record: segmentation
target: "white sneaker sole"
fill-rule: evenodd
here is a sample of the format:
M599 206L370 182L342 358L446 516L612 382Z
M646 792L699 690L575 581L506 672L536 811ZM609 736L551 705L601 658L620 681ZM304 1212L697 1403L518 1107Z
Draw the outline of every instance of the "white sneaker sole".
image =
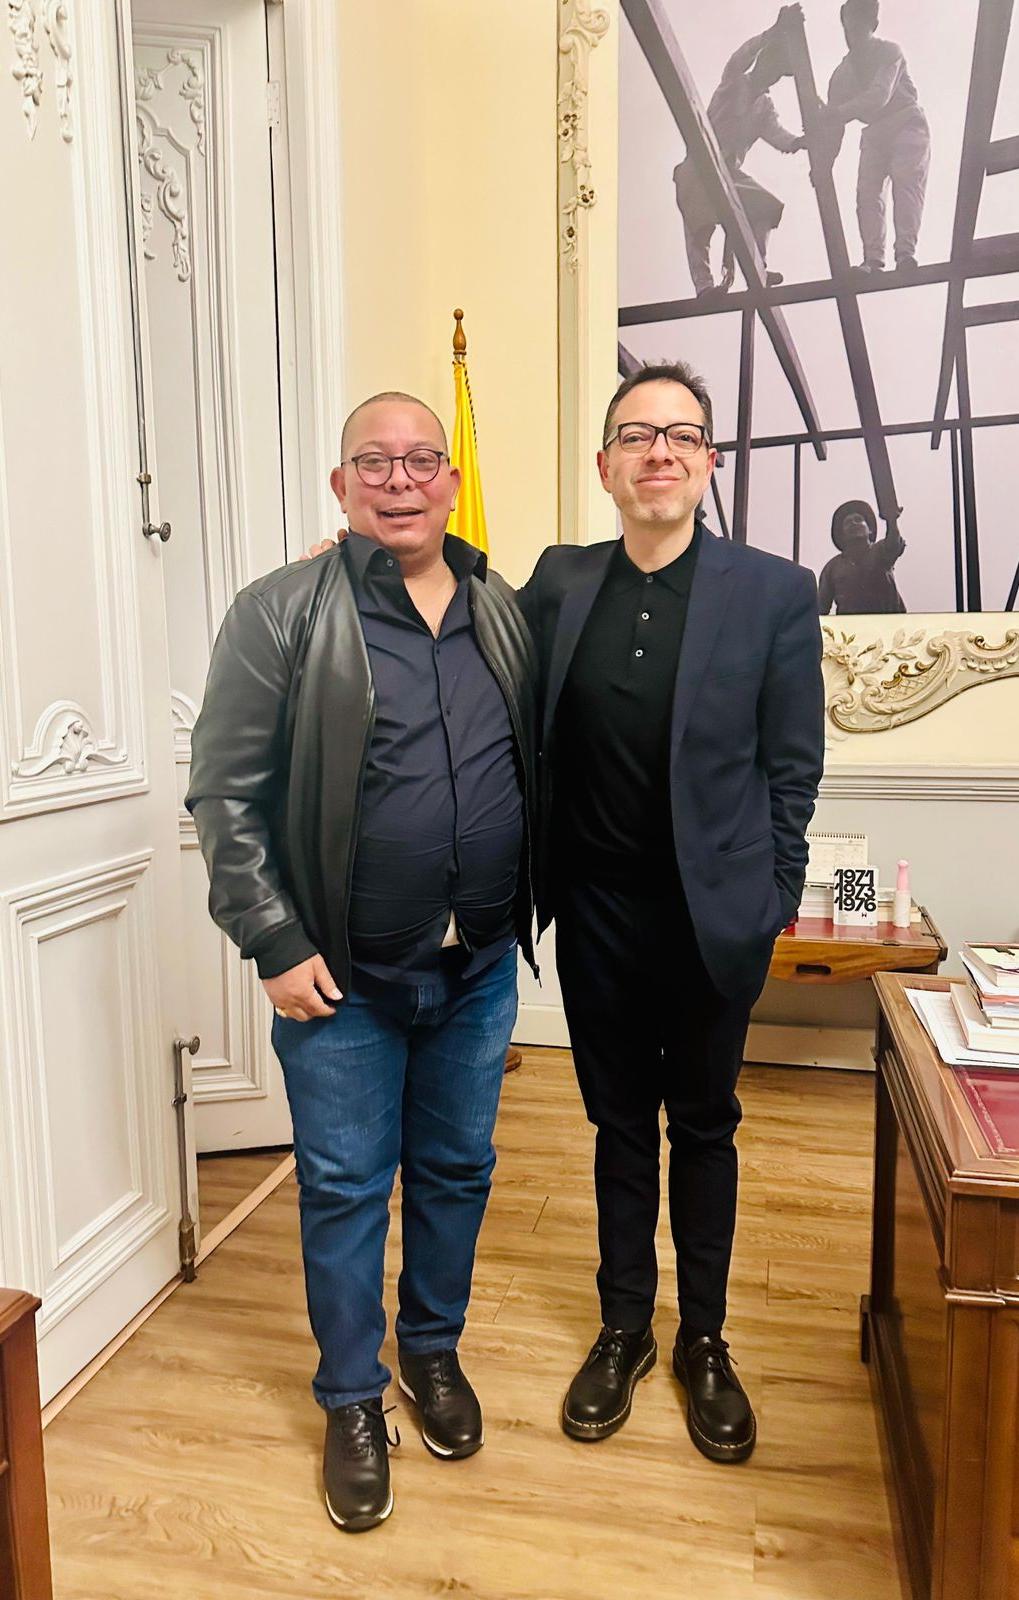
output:
M463 1458L464 1454L469 1455L474 1453L481 1448L484 1443L484 1434L483 1429L479 1442L464 1453L459 1454L451 1448L440 1445L430 1437L422 1425L422 1438L430 1452L442 1459ZM418 1403L415 1395L401 1374L398 1379L399 1387L417 1407Z

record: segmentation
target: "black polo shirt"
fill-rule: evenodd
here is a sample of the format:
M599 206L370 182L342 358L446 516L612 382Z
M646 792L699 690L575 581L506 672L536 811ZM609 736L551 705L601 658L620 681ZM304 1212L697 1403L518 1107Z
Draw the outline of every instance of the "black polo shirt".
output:
M514 904L523 834L523 806L512 727L504 697L475 639L467 585L471 574L485 575L485 556L461 540L447 536L443 554L458 583L436 639L412 603L395 559L371 540L352 532L344 541L377 698L375 724L366 759L348 919L351 954L355 967L378 977L408 982L426 981L437 969L451 911L456 915L464 976L474 976L514 944Z
M670 802L669 764L671 715L680 650L701 534L699 521L689 548L674 561L655 573L644 573L631 562L620 539L573 656L556 713L554 783L554 829L557 856L568 868L593 876L653 872L676 865Z

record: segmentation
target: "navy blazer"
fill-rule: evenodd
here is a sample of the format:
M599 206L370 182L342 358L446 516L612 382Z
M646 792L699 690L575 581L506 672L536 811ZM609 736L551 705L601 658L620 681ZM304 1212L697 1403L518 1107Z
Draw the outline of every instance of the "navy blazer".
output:
M691 591L672 710L670 775L672 820L678 866L704 963L719 992L731 995L763 984L775 936L797 911L804 882L807 853L804 835L813 812L823 764L824 720L820 630L814 576L808 569L766 552L718 538L704 528ZM538 854L536 892L539 932L549 924L555 912L548 847L555 726L560 696L577 643L609 566L616 540L588 546L559 545L545 550L517 599L534 636L540 665L544 827Z

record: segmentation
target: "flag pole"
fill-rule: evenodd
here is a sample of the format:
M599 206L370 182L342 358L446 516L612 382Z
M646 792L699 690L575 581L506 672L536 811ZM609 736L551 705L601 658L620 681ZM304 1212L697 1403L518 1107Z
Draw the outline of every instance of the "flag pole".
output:
M454 308L453 315L455 323L452 342L454 364L462 366L466 364L467 342L463 327L463 308ZM518 1068L522 1061L522 1052L517 1048L512 1046L507 1050L504 1069L507 1073Z

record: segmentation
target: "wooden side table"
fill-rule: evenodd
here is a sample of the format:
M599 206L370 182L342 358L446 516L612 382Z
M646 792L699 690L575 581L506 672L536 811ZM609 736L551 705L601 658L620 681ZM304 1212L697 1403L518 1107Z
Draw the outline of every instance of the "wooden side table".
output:
M940 933L926 909L919 906L920 921L912 923L909 929L900 929L885 921L869 928L836 926L831 919L797 919L777 939L768 976L802 984L839 984L868 979L882 971L913 971L936 974L948 951Z
M859 1071L873 1070L873 1002L866 983L881 971L915 971L935 975L947 954L946 944L927 910L918 906L919 918L906 930L885 922L870 928L836 927L830 919L799 919L780 934L775 944L768 978L819 991L815 1000L785 1004L772 992L752 1018L745 1053L747 1062L840 1068ZM836 986L860 985L858 996L834 994Z
M41 1303L35 1297L20 1291L0 1290L0 1595L5 1600L52 1600L52 1588L34 1316Z

